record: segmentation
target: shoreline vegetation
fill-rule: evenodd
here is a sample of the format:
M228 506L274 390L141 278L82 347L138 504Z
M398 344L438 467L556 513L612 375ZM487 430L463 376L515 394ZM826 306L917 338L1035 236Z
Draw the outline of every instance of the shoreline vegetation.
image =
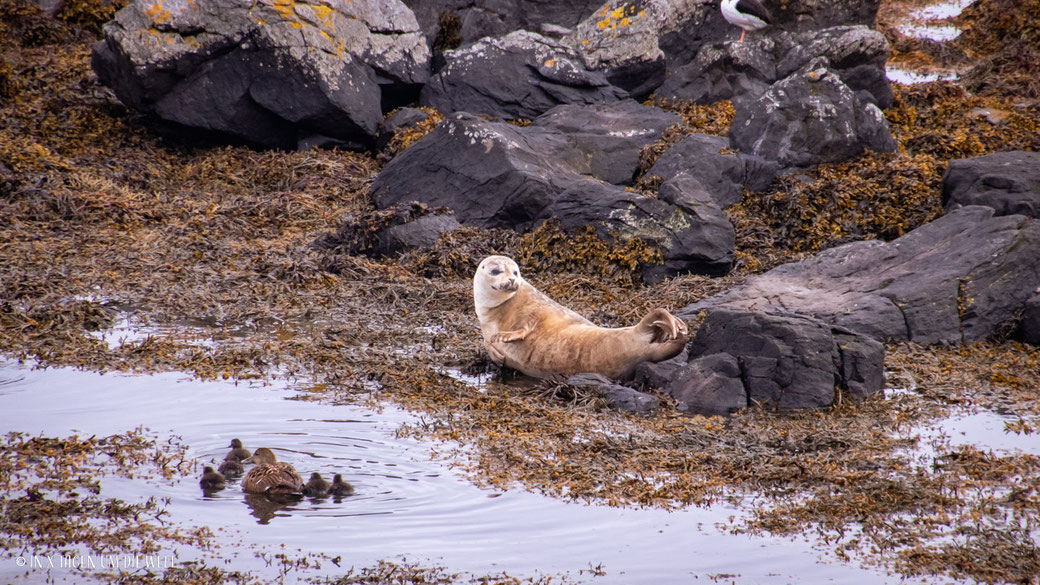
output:
M379 155L336 150L264 151L171 138L119 103L90 70L90 45L117 5L75 0L53 20L24 0L0 0L0 354L39 367L72 367L98 371L185 372L202 379L288 379L319 400L390 401L424 414L425 424L401 428L400 434L433 441L456 441L466 450L449 453L475 483L603 505L677 507L729 501L754 507L749 520L721 528L733 532L814 538L837 559L879 567L906 577L937 576L991 583L1036 583L1039 574L1040 458L936 441L928 466L915 460L922 440L911 429L959 414L992 410L1008 415L1007 432L1030 436L1040 427L1040 349L1010 339L955 345L888 344L885 359L888 395L811 412L775 413L754 407L725 418L681 415L668 407L648 418L622 415L567 386L509 384L496 379L479 392L443 370L483 375L490 370L480 344L469 279L479 259L492 252L512 255L540 291L605 325L629 324L652 307L679 308L737 284L748 276L842 243L862 239L892 239L943 214L939 183L948 160L1007 150L1040 150L1040 35L1026 6L1004 0L979 0L958 19L967 32L948 49L900 38L882 12L881 27L893 44L895 61L978 65L963 78L972 93L949 81L894 87L896 104L885 112L900 149L808 171L811 181L789 176L727 210L737 232L737 266L727 277L681 276L648 287L632 277L652 254L607 245L592 234L565 235L549 225L527 234L463 227L427 249L381 260L312 245L348 221L379 221L366 187L382 165L433 125L399 136ZM94 519L110 512L68 474L105 474L95 456L100 440L7 435L1 446L0 538L8 552L56 546L41 539L72 506ZM685 121L644 154L650 167L654 154L689 132L725 133L732 107L661 103ZM388 564L345 575L339 583L458 583L458 576L438 568ZM129 454L121 465L158 469L168 481L189 472L159 454L139 430L110 438ZM93 522L94 533L66 530L70 544L106 552L127 518L161 514L161 507L121 502L115 529ZM159 529L160 523L146 523L135 551L145 555L157 539L206 545L206 530ZM196 566L142 582L252 582L252 577ZM146 329L149 334L110 344L99 334L117 326Z

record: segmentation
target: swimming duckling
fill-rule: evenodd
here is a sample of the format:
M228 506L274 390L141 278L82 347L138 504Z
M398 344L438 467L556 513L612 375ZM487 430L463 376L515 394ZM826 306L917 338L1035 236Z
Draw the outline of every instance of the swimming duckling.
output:
M218 471L225 476L237 477L244 473L244 466L237 460L226 460L219 465Z
M225 456L225 461L243 461L250 458L252 454L249 450L244 448L240 439L234 437L229 446L232 450Z
M327 492L328 494L338 496L345 496L354 494L354 488L350 483L343 481L341 474L335 474L333 481Z
M319 497L328 495L330 484L324 480L318 472L313 472L303 489L303 494L314 497Z
M203 490L208 491L217 491L225 488L226 484L225 477L220 473L216 471L210 466L206 466L202 477L199 483Z
M303 487L303 481L301 477L289 463L278 462L274 453L269 448L258 448L246 462L256 463L255 467L250 470L242 480L241 485L246 492L270 495L299 495Z

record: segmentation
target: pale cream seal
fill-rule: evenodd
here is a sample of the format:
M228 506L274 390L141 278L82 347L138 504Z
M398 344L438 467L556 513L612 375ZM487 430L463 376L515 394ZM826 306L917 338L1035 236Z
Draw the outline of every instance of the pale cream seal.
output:
M479 264L473 280L475 306L482 332L484 346L495 363L515 369L529 376L544 377L592 372L615 378L625 377L642 361L655 362L671 358L680 353L686 342L687 325L662 308L652 309L636 326L620 328L600 327L549 298L523 279L515 262L506 256L489 256Z

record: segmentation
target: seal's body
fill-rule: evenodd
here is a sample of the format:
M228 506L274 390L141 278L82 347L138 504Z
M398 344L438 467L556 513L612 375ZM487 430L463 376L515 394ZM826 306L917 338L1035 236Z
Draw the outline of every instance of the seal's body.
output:
M529 376L544 377L592 372L615 378L625 377L641 362L666 360L677 355L685 345L686 325L662 308L653 309L636 326L621 328L599 327L573 311L553 301L523 279L515 262L505 256L489 256L481 262L474 277L474 301L483 336L484 345L494 363L518 370Z

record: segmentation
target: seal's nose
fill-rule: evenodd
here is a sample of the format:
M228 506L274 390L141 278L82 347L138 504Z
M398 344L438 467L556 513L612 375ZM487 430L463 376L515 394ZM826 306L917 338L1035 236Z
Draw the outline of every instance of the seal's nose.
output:
M511 290L515 290L517 287L515 278L510 278L508 281L507 288Z

